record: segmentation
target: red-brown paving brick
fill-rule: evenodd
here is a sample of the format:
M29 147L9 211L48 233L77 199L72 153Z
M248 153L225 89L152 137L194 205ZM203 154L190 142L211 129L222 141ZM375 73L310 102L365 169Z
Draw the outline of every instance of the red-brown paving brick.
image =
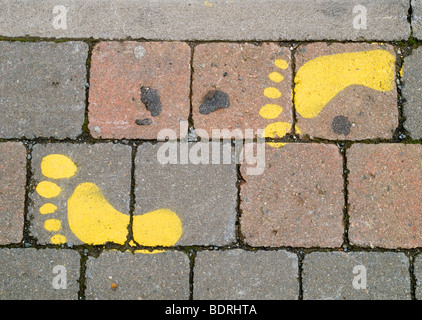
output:
M260 45L256 45L249 43L212 43L210 44L202 44L195 47L193 64L194 68L193 81L192 111L195 128L205 129L210 136L213 129L240 129L244 134L244 129L258 129L263 129L270 123L279 121L292 123L292 116L291 85L292 79L291 56L290 50L275 43L264 43ZM230 105L226 108L217 110L208 114L200 114L200 106L208 93L216 90L221 91L228 95ZM282 112L277 118L269 120L260 116L259 111L267 104L276 104L282 107ZM281 97L277 99L267 98L264 94L264 90L269 87L277 88L281 93ZM287 69L282 70L275 66L274 61L278 59L284 59L288 64ZM284 79L277 83L270 80L269 75L273 72L277 72L282 75Z
M24 214L25 191L26 177L26 152L25 148L21 143L13 142L8 142L4 143L0 143L0 225L0 244L16 243L21 241L23 236Z
M300 130L302 135L308 135L311 137L323 138L335 140L359 140L381 138L387 139L392 138L394 132L398 125L398 113L396 84L393 82L394 89L390 91L386 92L377 91L360 85L352 85L344 89L335 96L323 109L315 118L305 118L301 116L300 112L297 112L297 125ZM385 50L395 57L396 55L392 46L387 44L347 43L349 44L342 44L338 43L330 44L319 42L300 46L297 48L295 56L296 66L296 72L307 62L318 57L351 52L356 52L376 50Z
M347 154L349 174L348 180L349 202L350 206L349 213L350 217L349 236L351 243L362 246L396 248L407 248L420 247L422 243L422 235L420 231L422 227L422 199L420 195L420 182L422 178L422 145L386 144L371 145L367 144L356 144L351 147Z
M343 168L342 157L337 147L333 145L319 144L287 144L279 149L266 146L266 167L263 175L246 175L245 167L241 165L241 173L245 181L241 186L241 232L247 244L254 246L284 246L307 247L338 247L342 245L344 231L343 216L344 196L343 191L344 181L342 175Z
M90 79L89 108L89 128L93 136L97 138L128 138L157 139L157 135L160 130L168 128L179 134L179 122L183 120L188 121L190 106L189 98L190 90L190 62L191 56L189 44L180 42L101 42L94 47L92 57ZM161 103L161 111L159 115L153 116L141 99L141 87L155 89ZM141 121L142 125L135 124L136 120Z

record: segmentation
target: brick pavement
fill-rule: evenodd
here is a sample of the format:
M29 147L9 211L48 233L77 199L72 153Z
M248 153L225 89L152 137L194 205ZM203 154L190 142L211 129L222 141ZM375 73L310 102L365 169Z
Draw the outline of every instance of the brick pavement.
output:
M259 6L256 1L151 1L83 2L75 0L37 2L1 0L0 25L0 217L0 299L152 299L165 300L276 299L422 299L421 210L420 186L422 179L420 50L422 5L419 0L323 1L265 0ZM353 28L354 17L365 9L368 15L366 28Z

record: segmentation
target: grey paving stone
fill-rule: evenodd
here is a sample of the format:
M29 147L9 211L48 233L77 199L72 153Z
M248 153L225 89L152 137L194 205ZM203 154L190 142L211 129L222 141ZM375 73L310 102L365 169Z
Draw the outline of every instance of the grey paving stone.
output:
M107 252L103 252L97 259L90 257L87 262L87 282L85 294L87 299L92 300L96 299L115 300L148 300L152 299L167 300L180 300L189 298L189 259L186 254L179 252L167 252L155 254L147 254L112 251Z
M422 68L422 46L413 51L411 55L405 58L403 69L403 76L404 84L402 89L402 93L406 101L404 105L404 110L406 118L404 125L406 130L408 130L413 139L422 139L422 80L421 76Z
M304 299L315 300L313 299L340 300L346 299L355 300L389 300L394 299L403 300L410 299L410 282L408 258L402 253L397 253L387 252L383 253L371 252L352 252L348 253L340 252L314 252L305 256L303 263L303 295ZM364 284L361 279L364 275L366 270L366 289L358 286ZM359 289L354 289L356 285Z
M162 144L154 144L146 143L139 146L136 161L136 171L135 175L136 183L136 188L135 192L136 198L135 215L141 214L162 208L167 208L176 213L182 222L183 233L177 245L224 245L235 241L235 231L237 196L236 182L237 178L236 164L180 164L161 164L157 159L157 154Z
M414 264L414 271L416 279L416 292L415 292L417 300L422 300L422 254L421 256L420 254L416 256Z
M78 252L70 250L40 249L29 248L25 249L18 248L10 249L4 248L0 250L0 300L78 300L79 283L80 257ZM58 284L64 287L57 287ZM59 279L64 280L60 283Z
M25 188L26 190L26 150L22 143L14 142L7 142L5 143L0 143L0 245L20 242L23 236L24 218Z
M412 8L413 12L412 13L412 20L413 36L418 39L422 41L422 1L420 0L411 0Z
M47 199L40 196L35 189L30 194L31 204L29 209L30 235L38 239L38 244L51 243L50 238L56 233L45 230L44 224L47 219L57 219L61 221L62 227L57 233L66 236L67 244L83 244L84 242L74 235L69 227L68 218L68 200L78 185L87 182L95 183L102 192L107 202L124 215L129 215L130 199L131 171L131 147L125 145L109 143L89 144L53 143L53 144L35 145L32 152L32 179L36 188L41 181L47 181L55 183L63 190L56 198ZM56 180L44 177L41 171L41 163L43 158L52 154L60 154L68 157L77 165L77 172L73 177ZM39 210L45 203L52 203L58 208L54 213L46 214L41 214Z
M219 251L204 251L198 252L195 260L194 275L194 287L193 298L198 299L221 300L249 300L253 299L268 300L278 300L280 299L293 300L298 298L299 289L298 274L298 260L295 254L284 251L257 251L253 252L236 249L235 250Z
M342 40L394 40L407 39L410 34L410 26L407 20L409 5L408 0L300 0L233 0L229 1L223 0L164 0L160 1L152 0L139 1L135 0L71 0L25 1L1 0L0 5L3 9L0 14L0 35L11 37L28 35L46 37L86 38L90 37L106 39L141 38L167 40L319 40L323 39ZM357 5L365 6L368 15L366 29L354 29L353 24L356 14L352 9ZM66 26L63 21L62 12L66 12ZM65 7L57 9L53 11L56 5Z
M67 42L63 43L43 42L11 42L1 41L0 46L0 109L2 113L0 120L0 138L19 138L52 137L62 139L67 137L74 138L81 134L84 121L85 103L86 65L88 46L82 42Z

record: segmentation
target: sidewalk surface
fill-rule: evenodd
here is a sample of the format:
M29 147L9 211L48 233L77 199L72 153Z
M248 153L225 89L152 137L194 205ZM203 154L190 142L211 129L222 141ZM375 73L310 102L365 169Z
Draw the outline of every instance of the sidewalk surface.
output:
M192 300L402 299L422 299L422 77L422 0L92 0L0 1L0 299L123 299Z

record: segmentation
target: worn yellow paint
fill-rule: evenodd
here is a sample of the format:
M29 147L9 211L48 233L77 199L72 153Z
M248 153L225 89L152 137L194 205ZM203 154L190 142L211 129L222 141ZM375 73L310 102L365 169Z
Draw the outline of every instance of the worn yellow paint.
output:
M43 175L47 177L52 179L56 179L69 178L74 176L77 170L77 168L73 161L69 158L63 155L59 154L52 154L43 158L41 165L41 170Z
M207 1L204 1L204 5L209 7L213 7L213 4Z
M44 222L44 227L47 231L51 231L51 232L55 231L59 231L61 228L61 221L57 219L49 219Z
M403 77L403 66L402 66L399 72L401 77Z
M278 117L281 113L283 109L282 108L281 106L274 104L267 104L261 108L259 112L260 116L266 119L274 119Z
M53 213L57 210L57 206L51 203L47 203L42 206L41 206L39 210L41 214L49 214Z
M355 52L324 56L316 58L307 62L299 69L295 78L295 104L297 112L304 118L311 118L316 117L327 104L332 99L341 91L347 87L353 85L362 85L378 91L390 91L394 89L395 71L395 56L384 50L372 50L374 51Z
M263 136L266 138L281 138L285 136L290 130L292 126L290 123L284 122L276 122L269 124L264 130ZM267 142L268 145L278 148L283 146L287 143L270 142Z
M88 244L97 245L112 242L119 244L124 244L127 239L130 216L118 211L111 206L104 197L100 189L94 183L83 183L77 186L73 194L68 200L68 216L69 226L73 233L82 241ZM168 209L160 209L145 214L133 217L133 237L135 241L141 245L150 246L170 246L176 244L182 233L182 229L181 222L175 213Z
M50 239L51 243L54 244L58 245L66 243L67 240L65 236L64 235L56 234L57 235L53 235Z
M284 77L279 73L277 72L273 72L269 74L269 79L274 82L278 83L282 81L283 81Z
M285 60L281 59L278 59L274 61L275 66L279 68L284 70L288 68L288 64Z
M42 181L37 185L36 189L37 193L41 196L45 198L52 198L56 197L60 194L62 190L59 186L52 182L46 181Z
M269 87L264 89L264 95L268 98L272 99L276 99L281 97L281 93L277 88Z

